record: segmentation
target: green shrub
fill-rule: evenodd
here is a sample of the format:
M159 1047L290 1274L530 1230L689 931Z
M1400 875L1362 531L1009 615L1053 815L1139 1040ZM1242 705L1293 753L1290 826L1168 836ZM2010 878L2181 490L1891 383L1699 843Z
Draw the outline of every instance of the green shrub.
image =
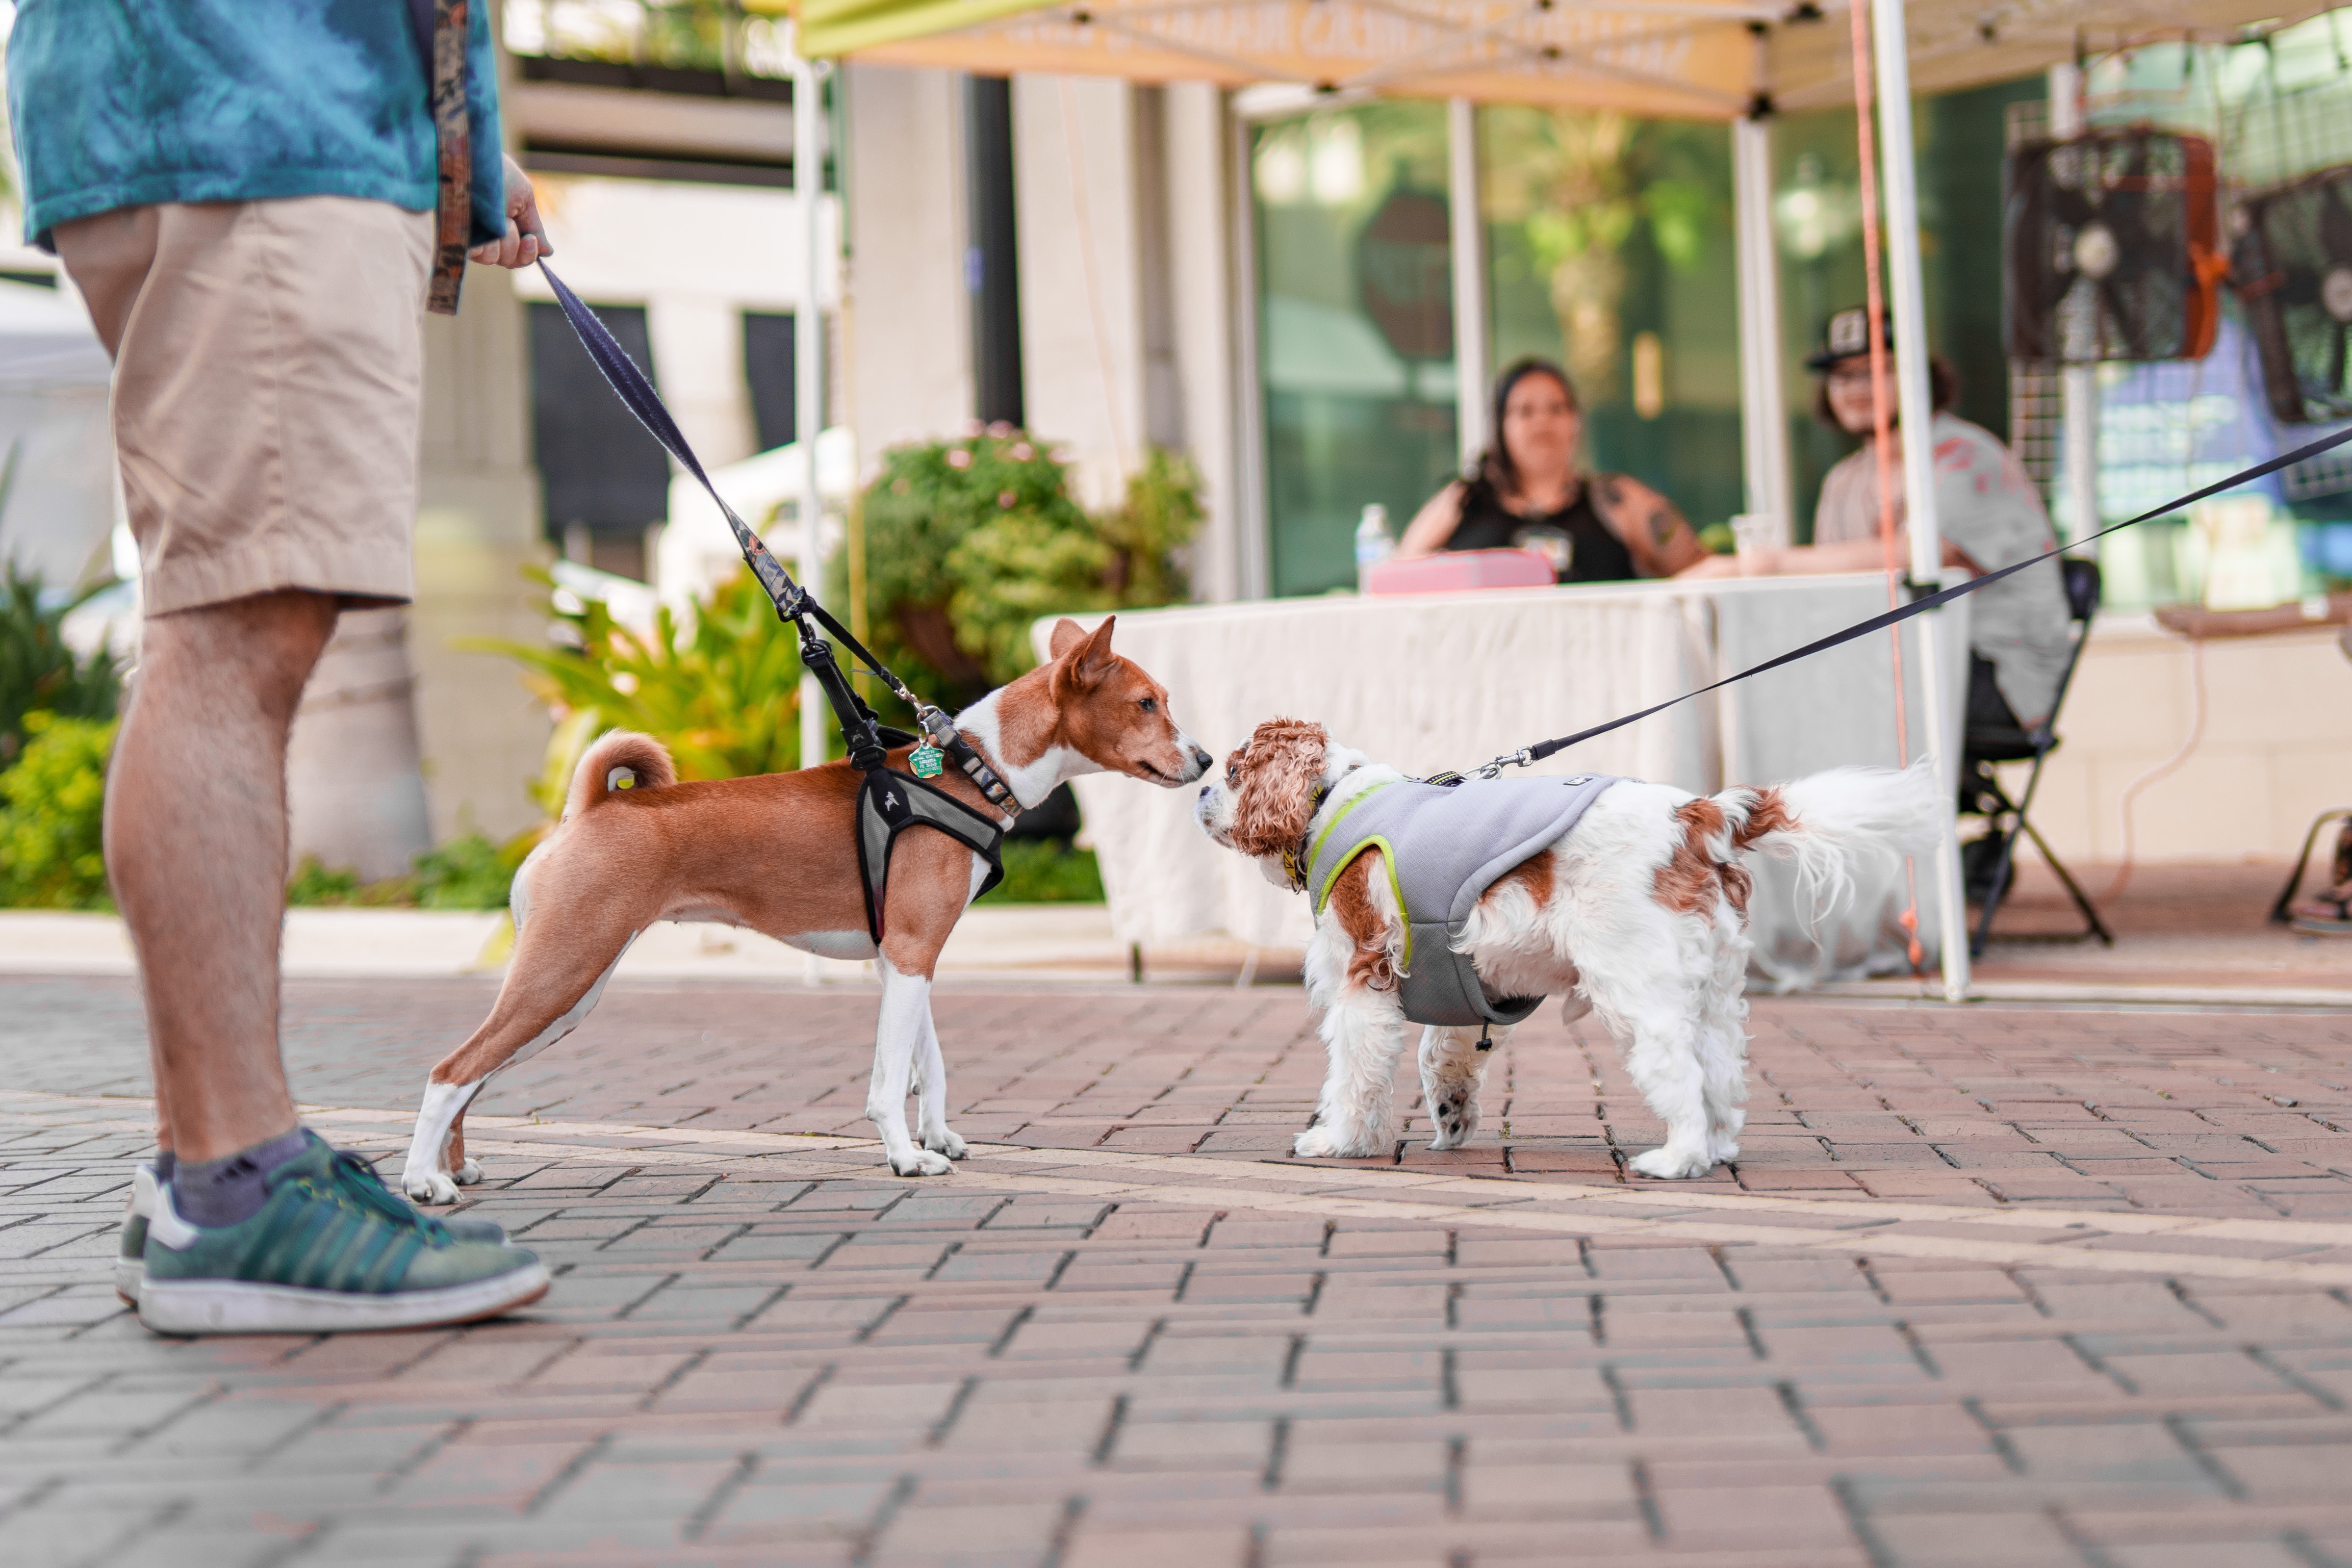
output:
M63 641L59 629L66 615L100 589L48 601L38 579L21 576L12 562L0 581L0 768L13 763L26 740L26 715L40 709L75 719L107 720L116 716L120 694L119 677L111 656L101 649L86 659L76 654Z
M511 881L523 854L509 855L509 850L478 832L462 834L415 860L416 903L426 909L491 910L507 908Z
M797 686L802 672L795 632L782 622L747 570L719 586L687 628L662 607L649 638L618 625L602 601L580 601L557 588L550 574L534 568L529 573L548 590L547 610L568 646L467 640L458 646L510 656L527 668L527 682L583 740L614 727L648 733L668 747L683 779L713 779L791 769L799 764ZM566 767L551 804L542 794L541 804L554 815L570 776Z
M1119 608L1139 608L1180 602L1189 597L1190 586L1178 557L1192 541L1203 519L1199 475L1186 457L1155 446L1149 450L1143 467L1129 477L1121 507L1099 519L1103 536L1113 550L1112 581Z
M310 854L303 857L288 886L289 906L415 907L448 910L494 910L507 908L513 873L540 835L534 831L500 846L480 833L467 832L415 857L412 873L363 883L354 868L330 868Z
M298 863L287 887L286 899L289 906L333 906L359 904L363 885L355 868L329 868L314 854L305 854ZM374 902L406 902L405 900L378 900Z
M983 901L1014 904L1055 903L1102 903L1105 897L1096 854L1073 848L1059 840L1007 840L1003 845L1004 881L983 896Z
M1199 526L1198 479L1184 459L1155 449L1130 482L1120 507L1090 518L1068 494L1068 470L1034 437L999 426L966 439L907 445L885 452L882 471L862 498L866 598L875 652L918 692L952 711L1034 665L1029 628L1040 616L1165 603L1182 598L1187 591L1173 557ZM840 552L827 587L832 603L847 603L847 552Z
M20 716L26 743L12 766L0 774L0 905L100 910L110 907L101 839L106 767L117 724L37 710Z

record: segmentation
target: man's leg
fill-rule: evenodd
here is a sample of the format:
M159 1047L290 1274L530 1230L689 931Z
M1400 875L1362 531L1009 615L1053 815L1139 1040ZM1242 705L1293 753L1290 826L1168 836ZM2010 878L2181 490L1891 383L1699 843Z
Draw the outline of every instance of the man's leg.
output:
M288 859L285 758L289 731L309 673L333 629L337 603L329 595L285 590L153 618L145 622L139 668L110 768L105 822L106 858L116 897L137 949L145 992L163 1143L182 1163L216 1160L294 1131L296 1117L278 1049L279 946Z

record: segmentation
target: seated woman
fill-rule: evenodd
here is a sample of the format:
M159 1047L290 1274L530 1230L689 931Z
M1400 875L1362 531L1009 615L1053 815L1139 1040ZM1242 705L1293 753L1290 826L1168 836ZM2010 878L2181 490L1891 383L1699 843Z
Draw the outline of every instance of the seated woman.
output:
M1822 348L1806 363L1823 377L1816 408L1824 423L1863 438L1863 445L1826 475L1816 511L1813 544L1708 558L1684 574L1689 577L1791 574L1882 570L1887 556L1882 541L1866 311L1852 308L1830 318ZM1943 562L1982 574L2050 550L2058 543L2039 494L2009 449L1994 434L1948 412L1958 394L1957 375L1936 358L1930 367L1935 492ZM2049 560L1969 596L1971 672L1967 724L1971 729L2032 727L2049 718L2071 653L2070 613L2058 561ZM1910 557L1900 489L1894 500L1895 559L1906 569ZM1900 483L1901 432L1895 429L1890 466ZM1887 381L1890 397L1895 384L1891 352Z
M1466 477L1449 483L1414 517L1397 549L1400 559L1456 550L1517 547L1536 551L1550 560L1559 582L1593 582L1669 576L1704 558L1706 552L1672 504L1652 488L1626 476L1580 474L1577 464L1581 431L1580 408L1564 371L1531 357L1508 367L1496 383L1491 410L1495 439Z

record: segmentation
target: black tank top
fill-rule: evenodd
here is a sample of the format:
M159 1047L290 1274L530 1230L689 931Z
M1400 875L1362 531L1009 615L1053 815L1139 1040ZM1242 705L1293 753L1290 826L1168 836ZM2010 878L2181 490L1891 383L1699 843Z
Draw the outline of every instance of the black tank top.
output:
M1490 485L1481 484L1465 486L1461 519L1444 548L1452 551L1517 547L1532 550L1552 561L1557 582L1628 581L1639 577L1628 548L1598 515L1591 503L1591 484L1586 481L1570 505L1549 514L1523 515L1504 508Z

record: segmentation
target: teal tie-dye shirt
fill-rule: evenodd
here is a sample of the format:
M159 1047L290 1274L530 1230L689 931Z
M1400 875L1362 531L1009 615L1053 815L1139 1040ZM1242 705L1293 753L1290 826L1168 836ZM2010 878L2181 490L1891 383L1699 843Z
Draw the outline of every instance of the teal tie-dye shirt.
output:
M46 248L53 226L79 217L145 204L245 201L328 194L382 201L415 212L436 205L436 156L425 66L409 0L22 0L6 47L8 109L21 169L26 239ZM487 0L468 5L475 241L503 234L500 145Z

